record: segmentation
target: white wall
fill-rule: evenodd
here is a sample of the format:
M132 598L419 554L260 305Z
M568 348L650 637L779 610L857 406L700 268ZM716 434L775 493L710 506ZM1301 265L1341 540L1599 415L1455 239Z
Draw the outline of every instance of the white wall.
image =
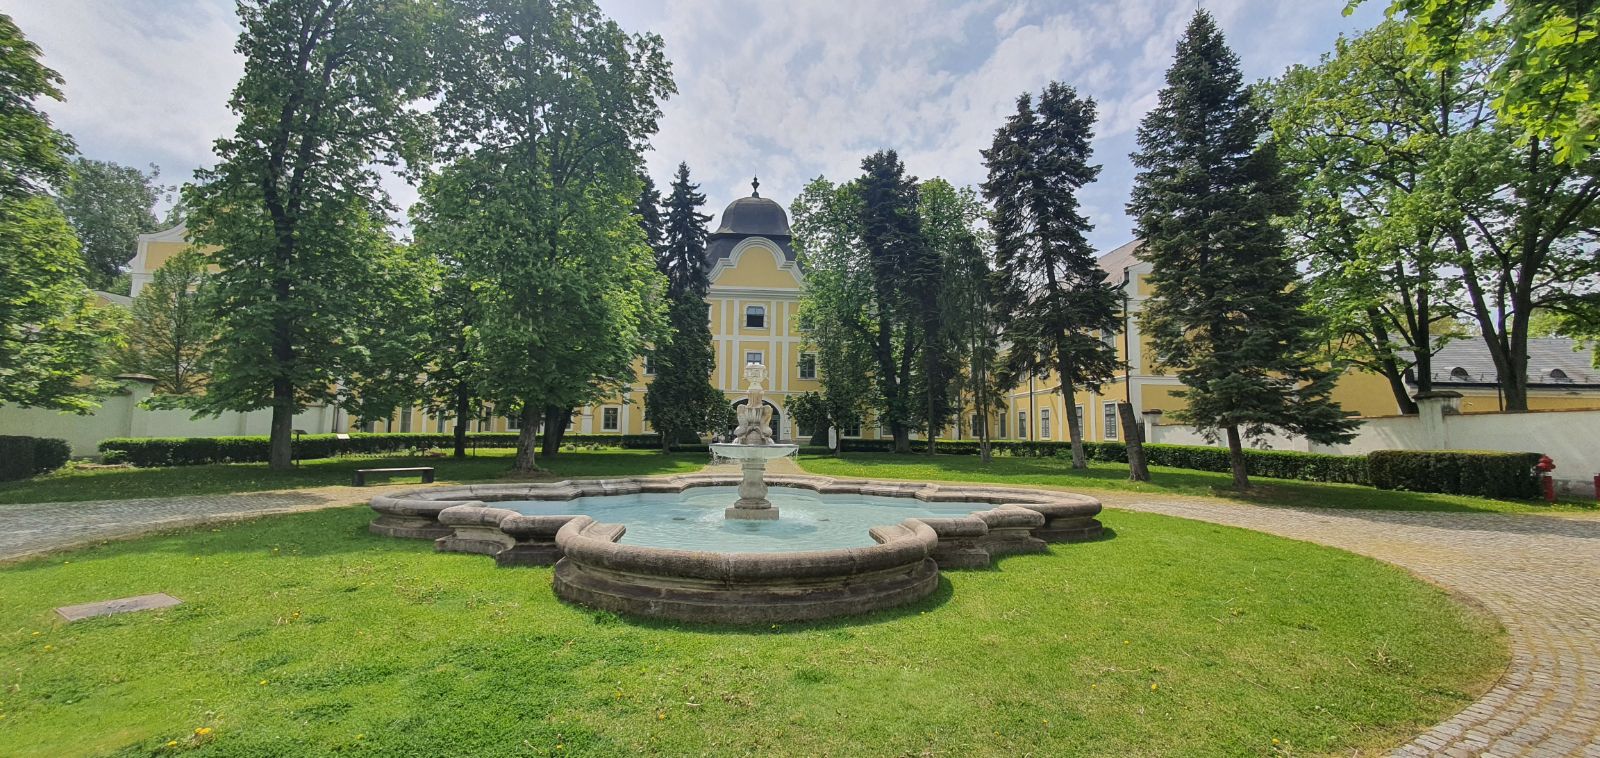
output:
M247 413L226 413L220 416L193 419L188 411L142 409L137 405L151 394L150 384L140 381L130 381L126 392L106 398L99 409L87 416L42 409L0 406L0 435L22 435L66 439L75 457L98 457L98 443L105 439L116 437L168 437L266 435L270 430L271 410L261 410ZM326 407L314 407L296 416L294 427L310 433L333 432L334 410Z
M1363 420L1353 441L1344 445L1322 446L1301 438L1267 437L1270 449L1358 455L1377 450L1482 450L1508 452L1537 452L1550 456L1557 466L1553 476L1564 491L1593 496L1593 477L1600 473L1600 410L1554 410L1519 413L1441 414L1437 419L1438 427L1429 428L1434 420L1424 416L1386 417ZM1147 426L1146 441L1173 444L1224 445L1206 441L1193 426L1157 424Z

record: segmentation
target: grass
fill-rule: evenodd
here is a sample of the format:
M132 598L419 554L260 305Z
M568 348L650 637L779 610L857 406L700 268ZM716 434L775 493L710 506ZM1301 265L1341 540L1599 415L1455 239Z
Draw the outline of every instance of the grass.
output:
M1265 506L1418 511L1519 513L1598 512L1593 503L1564 502L1551 505L1526 501L1511 501L1465 496L1383 490L1362 486L1252 477L1253 488L1245 493L1232 490L1230 474L1151 466L1152 482L1129 482L1127 464L1092 462L1087 470L1073 470L1068 459L1048 458L995 457L987 466L975 456L939 455L934 456L869 453L849 453L842 456L801 456L799 463L807 472L837 477L974 482L1056 487L1084 491L1206 496Z
M1470 703L1506 665L1503 635L1492 621L1396 568L1343 552L1231 528L1137 513L1108 513L1115 538L1004 559L996 570L948 572L935 597L910 607L846 621L745 630L645 624L560 603L551 595L549 568L498 569L484 556L433 553L427 543L369 536L367 510L350 507L110 544L0 570L0 754L9 756L512 755L1214 755L1363 754L1397 744ZM181 597L184 606L62 625L52 606L161 591Z
M494 480L508 476L512 450L483 450L468 458L394 456L330 458L304 461L292 471L274 472L264 463L222 464L166 468L74 467L29 480L0 484L0 504L100 500L250 492L349 484L357 468L421 466L435 466L438 481L449 482ZM696 471L706 463L705 453L662 454L656 451L620 450L565 451L552 458L540 460L540 465L551 472L546 478L684 473ZM392 482L417 482L419 477L394 477Z

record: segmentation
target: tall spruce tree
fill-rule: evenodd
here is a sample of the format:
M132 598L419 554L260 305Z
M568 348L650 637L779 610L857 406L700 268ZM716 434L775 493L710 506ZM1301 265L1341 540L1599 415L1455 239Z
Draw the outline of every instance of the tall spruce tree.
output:
M672 333L669 340L654 350L655 375L645 394L645 416L659 433L663 452L670 450L672 444L711 430L719 422L725 399L711 384L710 377L716 367L706 303L709 279L705 250L709 215L698 212L707 199L690 180L688 164L680 163L667 202L664 241L657 249L657 268L668 280L668 319Z
M990 173L983 191L993 203L997 273L1003 284L1002 306L1009 348L1005 373L1016 378L1052 370L1058 372L1075 468L1087 468L1080 420L1073 411L1079 386L1095 391L1114 376L1119 366L1114 345L1103 340L1102 335L1115 331L1119 324L1120 293L1099 266L1086 235L1093 227L1080 211L1077 192L1096 178L1101 167L1089 163L1096 108L1094 100L1079 97L1073 88L1053 81L1043 91L1036 111L1028 94L1018 97L1016 113L997 131L992 148L983 153Z
M876 377L881 401L879 422L890 427L896 453L910 453L910 429L920 413L913 407L915 383L914 371L925 344L928 321L924 309L938 306L924 295L926 288L938 286L927 274L933 264L922 232L918 204L917 178L908 176L895 150L876 152L861 161L864 174L857 182L860 243L865 250L873 276L874 306L873 354L878 369Z
M1131 157L1139 169L1128 208L1145 243L1139 255L1151 264L1153 293L1140 318L1151 337L1158 367L1174 370L1185 386L1186 407L1172 415L1209 435L1226 435L1235 487L1249 486L1241 440L1278 430L1327 444L1350 440L1354 425L1329 398L1336 374L1314 363L1316 319L1304 308L1294 265L1285 251L1285 235L1274 219L1294 210L1298 203L1272 143L1263 139L1268 122L1243 85L1238 63L1209 13L1197 11L1179 44L1156 107L1146 116L1138 131L1139 150Z

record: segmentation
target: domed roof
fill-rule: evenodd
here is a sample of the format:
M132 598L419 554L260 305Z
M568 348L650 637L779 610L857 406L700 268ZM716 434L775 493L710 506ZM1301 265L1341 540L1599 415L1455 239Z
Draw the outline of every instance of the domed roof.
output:
M774 237L789 237L791 234L786 212L781 205L770 199L760 197L754 188L751 196L737 199L724 210L715 235L740 235ZM758 182L753 182L753 187L759 187Z

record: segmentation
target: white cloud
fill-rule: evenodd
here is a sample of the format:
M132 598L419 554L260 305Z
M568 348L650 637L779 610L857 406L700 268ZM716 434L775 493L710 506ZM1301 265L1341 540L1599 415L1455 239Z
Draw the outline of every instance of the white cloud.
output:
M1096 158L1106 166L1101 180L1085 191L1084 203L1098 227L1093 240L1104 249L1126 240L1130 224L1121 212L1133 172L1126 159L1138 121L1151 106L1193 5L1165 0L1095 0L1073 3L1030 3L1026 0L913 0L891 3L821 0L792 3L750 3L731 0L601 0L625 28L662 34L681 93L669 101L648 165L662 184L682 159L709 194L712 212L749 191L750 175L760 174L763 194L787 203L806 180L822 172L837 180L855 176L861 157L878 148L897 148L914 174L976 184L984 176L979 154L1020 94L1058 78L1100 102ZM228 0L24 0L10 13L67 80L68 103L49 108L59 126L76 135L85 154L131 164L161 163L170 181L211 160L210 143L234 124L225 103L242 65L231 49L237 32ZM1252 79L1267 76L1330 48L1335 34L1374 23L1379 4L1362 5L1355 20L1342 17L1343 1L1207 0ZM415 197L415 191L393 178L385 183L402 205Z

